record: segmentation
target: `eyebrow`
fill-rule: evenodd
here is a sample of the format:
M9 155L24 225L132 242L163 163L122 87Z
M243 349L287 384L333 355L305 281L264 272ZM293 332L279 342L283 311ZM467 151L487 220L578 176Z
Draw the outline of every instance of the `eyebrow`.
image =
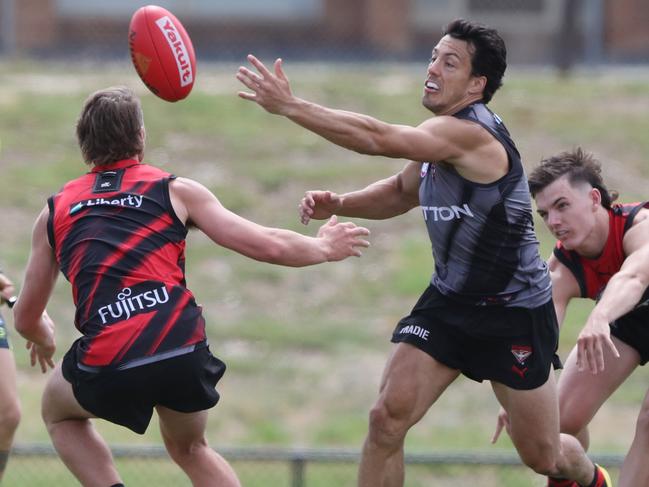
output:
M455 57L459 62L462 59L460 55L454 52L446 52L441 54L442 57L448 57L452 56ZM432 51L432 56L436 55L440 56L439 50L435 47Z
M549 206L549 208L555 207L558 203L562 200L566 199L565 196L560 196L554 200ZM548 211L541 209L540 210L537 206L537 212L538 214L545 213Z

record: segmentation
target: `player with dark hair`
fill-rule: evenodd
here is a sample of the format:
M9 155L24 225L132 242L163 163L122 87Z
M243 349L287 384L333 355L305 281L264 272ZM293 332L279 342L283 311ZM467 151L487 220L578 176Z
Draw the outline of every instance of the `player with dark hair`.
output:
M579 148L544 159L530 174L529 186L536 203L538 213L558 241L549 262L553 286L553 298L559 322L563 321L569 303L572 299L585 298L596 301L560 376L558 383L561 431L576 436L586 449L589 445L588 424L605 401L639 365L644 365L649 358L649 203L614 204L617 194L608 190L601 177L601 164L593 155ZM649 485L649 463L645 460L649 443L649 393L645 398L637 421L635 437L621 469L619 487L635 487ZM549 485L567 485L551 481Z
M424 83L422 104L436 115L415 126L389 124L363 114L328 108L293 96L280 59L275 62L273 73L254 56L247 57L257 71L240 66L237 77L251 92L239 92L240 97L255 102L270 113L281 115L342 147L363 153L411 160L400 173L356 191L340 195L329 191L308 191L299 206L302 223L336 214L373 219L387 219L420 205L433 247L435 270L431 282L411 312L399 322L391 339L396 345L384 371L378 400L370 413L369 433L364 445L359 473L359 487L392 487L404 485L403 451L405 436L461 373L477 381L490 380L497 398L510 415L512 440L525 464L542 474L571 478L586 486L611 486L605 471L591 462L575 437L560 435L556 387L552 368L558 341L558 328L552 303L549 271L540 257L533 226L531 199L520 155L503 122L486 105L501 84L506 67L506 45L495 30L473 22L458 19L447 26L439 43L433 48Z
M35 222L31 253L22 290L15 306L15 328L30 342L41 366L53 366L52 359L55 350L53 324L41 317L60 270L70 282L76 311L75 324L82 336L73 344L48 381L42 400L42 415L57 452L82 485L104 487L122 485L108 446L94 429L90 418L101 418L144 434L155 408L166 449L195 485L233 487L241 485L228 463L206 444L205 431L208 411L220 398L214 387L224 373L226 365L210 353L202 310L185 284L185 239L190 225L202 231L217 244L259 261L289 266L305 266L360 255L369 231L350 222L340 223L333 217L321 227L315 239L287 230L260 226L227 210L209 190L197 182L175 176L142 162L145 137L140 101L130 89L119 87L98 91L87 98L77 125L77 136L84 159L92 168L87 174L69 182L51 198Z
M4 473L12 445L15 433L21 418L21 409L16 387L16 369L13 355L10 345L6 324L1 313L0 315L0 442L0 482ZM0 304L6 303L13 306L15 289L12 281L0 269Z

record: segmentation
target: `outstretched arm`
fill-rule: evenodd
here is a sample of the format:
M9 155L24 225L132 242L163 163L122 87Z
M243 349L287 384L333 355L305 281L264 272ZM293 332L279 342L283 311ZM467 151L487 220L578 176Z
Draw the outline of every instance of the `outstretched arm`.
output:
M281 115L336 144L359 153L405 159L425 162L444 160L451 163L462 158L466 149L463 144L470 142L461 126L467 124L452 117L442 116L429 119L417 127L386 123L372 117L358 113L328 108L297 97L292 94L289 82L282 68L282 59L276 59L273 73L253 55L248 55L248 61L257 69L257 73L243 66L237 71L237 79L252 92L242 91L238 93L241 98L255 102L271 113ZM477 140L481 134L476 134Z
M603 371L605 366L603 355L604 346L609 348L615 356L619 354L610 337L610 323L632 310L639 302L649 285L649 221L648 212L644 212L641 217L625 235L623 242L624 250L627 256L621 268L609 281L599 301L589 316L585 325L578 338L578 350L577 363L581 370L588 369L594 374Z
M54 368L53 357L55 350L54 324L45 311L47 303L52 292L58 275L58 266L53 251L48 243L46 226L49 213L49 209L45 207L37 219L33 228L31 252L25 273L25 277L22 289L14 308L14 321L16 330L28 341L27 346L31 351L31 364L34 365L38 361L42 371L46 371L48 366Z
M340 223L334 215L320 228L316 237L310 237L285 229L271 228L256 224L226 209L210 191L198 182L183 178L178 178L169 185L173 206L182 222L190 222L202 231L216 243L256 260L288 266L299 267L331 261L339 261L351 256L361 256L361 249L370 246L364 238L370 231L351 222Z
M345 216L372 219L387 219L402 214L419 205L418 193L421 163L409 162L402 171L390 177L371 184L364 189L340 195L329 191L307 191L299 204L299 213L301 222L306 225L312 219L325 219L334 214Z

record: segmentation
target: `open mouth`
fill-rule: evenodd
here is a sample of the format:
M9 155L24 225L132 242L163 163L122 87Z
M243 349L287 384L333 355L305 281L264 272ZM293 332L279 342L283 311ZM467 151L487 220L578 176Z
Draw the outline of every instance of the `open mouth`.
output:
M427 80L425 83L425 87L427 91L432 91L436 92L440 90L439 85L436 83L430 80Z

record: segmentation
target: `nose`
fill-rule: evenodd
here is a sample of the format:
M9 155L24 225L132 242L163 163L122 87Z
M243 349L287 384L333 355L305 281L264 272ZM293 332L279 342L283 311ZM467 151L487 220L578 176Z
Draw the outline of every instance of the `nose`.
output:
M439 67L440 59L438 58L430 61L427 68L427 71L429 75L437 75L439 72Z
M547 223L550 228L553 228L559 225L561 221L559 213L555 211L549 211L547 217Z

